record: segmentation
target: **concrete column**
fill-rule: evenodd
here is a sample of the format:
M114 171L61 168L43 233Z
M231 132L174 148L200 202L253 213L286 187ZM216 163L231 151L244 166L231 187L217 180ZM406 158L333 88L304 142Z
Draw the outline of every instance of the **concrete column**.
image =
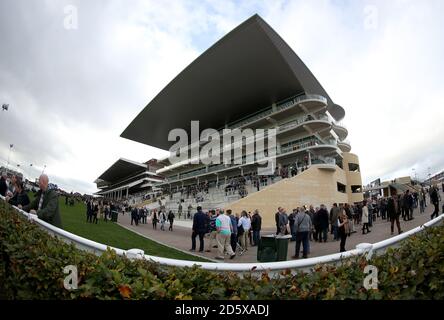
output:
M130 187L127 187L126 192L126 198L128 198L129 188Z

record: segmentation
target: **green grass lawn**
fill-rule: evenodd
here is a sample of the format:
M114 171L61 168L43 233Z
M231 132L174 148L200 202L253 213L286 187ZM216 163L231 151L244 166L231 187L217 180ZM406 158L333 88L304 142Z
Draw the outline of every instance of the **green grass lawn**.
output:
M157 243L134 233L126 229L115 223L109 221L105 222L99 219L98 224L86 223L86 207L84 203L76 202L74 206L69 206L65 205L65 197L59 197L59 206L63 229L75 234L94 241L114 247L126 250L135 248L144 250L146 254L161 257L195 261L210 262L208 260L184 253L183 252ZM33 198L32 193L29 198Z

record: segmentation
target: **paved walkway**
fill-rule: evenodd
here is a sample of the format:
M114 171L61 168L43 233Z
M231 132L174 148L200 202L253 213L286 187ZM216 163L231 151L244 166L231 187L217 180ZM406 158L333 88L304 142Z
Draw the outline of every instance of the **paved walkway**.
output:
M157 225L157 230L153 230L150 219L147 219L147 224L130 225L130 214L119 215L119 224L148 238L164 244L188 252L191 247L191 221L175 221L174 231L168 231L169 224L166 222L166 231L160 231L160 224ZM357 244L365 242L370 243L375 243L391 237L390 230L390 223L378 218L374 223L370 233L363 235L360 230L361 226L354 226L358 231L347 238L346 247L347 251L353 249ZM309 257L320 256L339 252L339 241L333 241L333 236L329 232L327 243L310 242L310 252ZM430 216L433 211L433 207L429 202L424 214L419 214L419 208L415 209L412 221L400 221L402 230L407 231L421 225L430 220ZM247 251L241 256L237 256L232 260L226 259L226 261L233 262L257 262L257 247L249 247ZM213 260L217 254L217 249L212 249L210 253L205 252L201 253L196 251L194 253L209 259ZM290 260L294 254L295 248L295 242L290 242L289 246L287 259ZM266 229L261 231L261 235L272 234L276 229ZM205 238L205 249L207 249L207 238ZM197 236L197 248L199 248L199 241ZM395 236L397 233L397 229L395 224ZM444 199L442 192L440 197Z

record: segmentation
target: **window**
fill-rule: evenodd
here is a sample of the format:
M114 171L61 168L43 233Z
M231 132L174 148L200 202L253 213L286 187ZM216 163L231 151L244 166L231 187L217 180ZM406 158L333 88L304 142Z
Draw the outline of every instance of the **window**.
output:
M346 193L346 186L343 184L339 182L337 182L337 188L338 192L345 193Z
M349 171L352 172L360 172L359 166L358 164L350 163L348 164L349 168Z
M352 193L362 193L362 186L360 185L352 185L351 188Z

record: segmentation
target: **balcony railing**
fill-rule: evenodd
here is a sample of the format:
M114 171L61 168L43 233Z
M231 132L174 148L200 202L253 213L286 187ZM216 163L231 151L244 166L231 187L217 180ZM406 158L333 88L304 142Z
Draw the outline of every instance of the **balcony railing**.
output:
M288 100L277 105L274 111L271 106L266 110L260 113L239 122L235 123L228 128L232 129L239 128L247 124L249 124L266 117L272 114L278 113L290 108L299 103L306 101L313 100L317 100L325 104L329 103L326 98L320 95L312 94L308 94L306 95L302 95L292 99Z
M233 159L231 164L224 165L223 163L218 165L208 167L208 171L205 167L198 170L182 174L179 174L179 178L175 178L165 179L165 183L170 183L182 180L182 179L187 178L194 177L206 173L210 173L225 169L227 168L240 166L245 164L245 160L248 155L242 155L242 164L235 164L239 157ZM334 140L323 142L316 138L314 138L300 143L296 143L292 145L284 147L276 151L276 155L280 155L314 146L331 145L335 146L338 143ZM260 157L255 156L255 162L264 159L268 158L268 155L264 154Z

